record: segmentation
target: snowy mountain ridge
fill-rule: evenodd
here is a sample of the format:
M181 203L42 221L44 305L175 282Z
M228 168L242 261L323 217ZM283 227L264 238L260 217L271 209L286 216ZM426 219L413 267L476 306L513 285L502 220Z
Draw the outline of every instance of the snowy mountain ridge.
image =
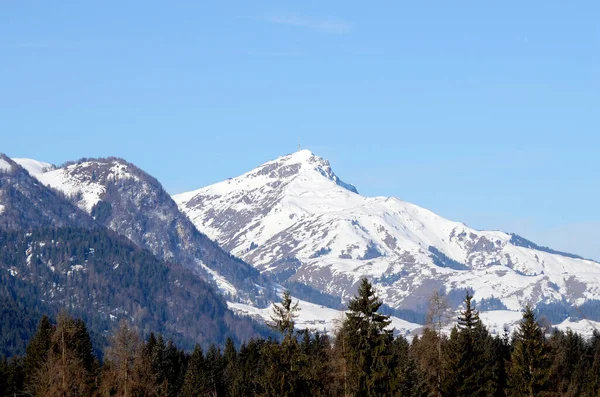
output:
M251 267L257 276L247 270L248 265L237 259L223 254L217 246L199 233L185 215L181 214L172 199L162 189L156 180L125 160L117 158L101 158L97 159L83 159L57 167L52 164L29 159L13 159L41 183L62 193L81 209L94 217L100 223L127 237L140 246L148 249L160 258L180 263L195 270L215 286L228 301L229 307L238 314L251 316L262 322L269 321L273 302L278 299L273 291L281 289L278 285L272 283ZM302 315L298 326L305 326L317 330L332 330L344 312L301 300ZM400 333L405 334L421 326L393 317L394 325ZM323 173L327 176L327 164L321 164Z
M204 188L173 196L181 210L188 215L196 227L234 254L280 282L295 282L307 285L322 293L341 297L344 301L354 294L358 280L366 276L374 282L384 302L394 308L424 311L431 292L436 289L443 290L455 305L461 300L466 288L472 288L477 301L482 302L483 307L518 311L526 304L553 303L565 302L569 305L582 305L587 301L600 299L600 264L571 255L545 250L518 236L498 231L478 231L458 222L451 221L423 208L396 198L360 196L354 187L349 189L333 172L328 162L307 150L302 150L266 163L242 175Z

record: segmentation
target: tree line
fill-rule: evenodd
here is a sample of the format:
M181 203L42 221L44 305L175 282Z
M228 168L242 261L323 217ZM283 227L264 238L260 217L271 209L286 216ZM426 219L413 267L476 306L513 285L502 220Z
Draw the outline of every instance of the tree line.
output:
M274 306L271 325L279 334L280 338L252 339L238 346L229 338L222 348L214 344L205 349L197 345L192 352L184 352L172 342L152 333L145 341L124 321L111 337L101 363L96 356L85 323L62 312L53 324L46 316L40 320L36 334L29 342L24 355L0 359L0 396L186 396L279 396L283 397L318 396L368 397L375 396L600 396L600 333L595 332L589 339L571 331L555 330L548 334L539 324L531 307L524 307L522 320L512 335L505 331L503 335L492 336L482 323L471 295L467 292L455 326L447 333L448 311L442 296L436 294L431 298L428 325L409 342L404 336L395 336L390 327L390 318L379 311L382 304L371 284L365 278L360 284L357 295L350 301L343 321L333 336L294 329L298 310L289 293L285 293L280 303Z

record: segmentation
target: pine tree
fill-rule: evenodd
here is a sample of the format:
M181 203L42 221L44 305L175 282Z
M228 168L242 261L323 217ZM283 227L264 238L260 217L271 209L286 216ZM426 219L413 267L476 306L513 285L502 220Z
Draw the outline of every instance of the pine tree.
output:
M47 359L51 344L51 340L54 329L48 317L44 315L39 321L37 330L35 334L29 342L27 346L24 362L26 376L26 383L28 388L33 389L33 383L38 371L46 361Z
M298 370L298 378L295 387L297 396L326 396L328 385L330 372L329 363L329 351L330 345L329 338L317 332L313 335L306 329L299 332L300 336L300 341L295 359Z
M577 396L583 394L583 388L586 382L585 377L587 362L585 341L581 336L569 329L565 333L555 329L548 342L549 349L551 353L552 363L550 368L549 387L552 391L564 396Z
M225 388L227 391L226 395L231 396L235 396L235 394L232 394L229 390L234 382L236 377L236 373L238 368L237 356L237 352L234 344L232 338L227 338L224 350L223 357L223 381Z
M281 333L283 338L284 342L289 342L293 336L295 323L295 319L299 310L297 301L294 305L291 295L289 291L285 291L281 300L280 303L273 306L273 313L271 316L272 324L270 324L271 328Z
M486 360L486 345L490 336L480 320L478 311L474 307L471 294L467 290L464 302L464 310L460 311L458 318L458 326L454 328L451 334L447 348L446 376L445 382L446 394L460 396L483 396L488 394L492 367L490 362Z
M224 387L223 382L223 361L220 349L213 344L212 343L207 352L205 357L206 369L205 375L206 375L205 383L207 387L207 396L215 397L222 396Z
M414 337L411 347L411 353L416 361L419 373L419 382L418 389L424 391L426 395L437 396L442 396L443 364L443 353L446 347L447 339L443 334L438 334L432 327L424 327L421 337Z
M95 385L93 384L95 363L89 335L83 323L75 321L64 312L61 312L57 319L57 325L52 335L50 348L45 361L37 371L32 387L36 395L52 397L53 396L77 396L91 394Z
M281 343L271 341L264 346L264 350L267 361L262 383L266 391L267 395L274 396L289 397L302 395L302 379L300 374L302 370L302 364L300 360L300 354L299 345L295 331L295 319L299 310L298 306L298 302L293 303L291 295L289 291L285 291L279 304L274 304L270 327L280 333L282 337Z
M341 329L338 343L344 344L345 359L347 364L347 375L344 380L356 396L379 396L390 395L390 380L392 376L390 365L392 361L391 346L393 339L392 331L386 329L390 324L389 316L383 315L377 312L383 303L376 295L371 283L365 278L361 280L358 290L358 295L351 299L348 305L349 310L346 314L346 318Z
M416 395L418 376L417 366L413 356L410 353L410 345L404 336L398 336L394 340L392 344L393 360L392 364L393 372L392 384L391 388L394 396L409 396Z
M95 354L91 337L89 333L85 322L81 319L76 319L73 328L72 342L74 354L82 364L87 376L86 381L90 390L94 390L99 386L98 379L100 367L100 363Z
M491 364L491 377L488 388L488 395L495 397L505 397L508 383L507 364L510 360L511 349L510 342L510 336L506 328L502 336L498 335L494 338L489 340L486 349L486 358Z
M206 365L204 355L202 349L199 345L196 345L193 352L190 357L187 370L183 384L182 391L182 395L185 397L198 397L206 395L208 392L208 387L205 381L207 377L206 372Z
M530 306L526 306L523 312L523 318L514 336L509 375L510 394L514 396L528 396L532 397L540 395L541 392L545 391L549 375L549 366L547 350L544 334L541 328L537 322L533 310Z
M585 378L586 380L585 388L587 395L592 396L600 390L600 333L598 330L594 330L592 337L589 342L586 356L588 356L590 361L589 368L587 369Z
M267 395L264 385L266 372L267 358L263 353L266 349L263 347L268 343L264 340L257 340L251 339L248 343L241 346L238 355L238 370L234 382L229 388L230 395L235 396L263 396Z

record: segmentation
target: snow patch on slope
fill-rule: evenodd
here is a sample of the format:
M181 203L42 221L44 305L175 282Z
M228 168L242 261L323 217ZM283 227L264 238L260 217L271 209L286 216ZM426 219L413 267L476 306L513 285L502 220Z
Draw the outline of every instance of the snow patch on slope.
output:
M92 208L99 202L105 193L105 186L100 182L95 182L96 174L96 170L100 171L107 180L115 180L127 178L136 179L140 179L128 171L128 165L116 160L104 161L98 161L92 160L71 164L65 167L57 169L51 164L29 159L14 159L26 169L37 179L43 184L52 188L60 191L68 197L77 197L76 203L79 208L91 214Z
M197 263L210 275L212 279L216 284L218 288L224 295L228 296L232 296L232 297L237 295L237 290L227 279L198 260Z
M98 183L93 183L73 177L69 173L62 169L42 174L36 176L39 181L44 184L60 191L69 197L80 196L80 198L77 202L78 207L90 214L92 209L100 200L105 191L105 187Z
M13 158L12 160L28 171L30 175L35 177L42 174L55 168L51 163L43 162L31 159L25 158Z
M298 301L299 312L297 312L298 317L295 319L297 329L308 329L314 331L325 332L332 336L335 331L341 324L344 319L345 311L337 310L305 301L293 298L294 303ZM250 316L270 323L273 312L273 304L265 308L257 308L247 304L227 302L229 308L238 314ZM395 317L391 317L392 324L389 326L394 329L399 333L403 335L407 335L413 331L422 327L421 325L412 323Z
M0 171L9 171L12 169L12 165L8 162L0 157Z
M591 335L595 331L600 331L600 322L588 320L583 320L573 321L569 318L561 323L554 326L556 328L562 331L566 331L569 329L573 331L582 335Z

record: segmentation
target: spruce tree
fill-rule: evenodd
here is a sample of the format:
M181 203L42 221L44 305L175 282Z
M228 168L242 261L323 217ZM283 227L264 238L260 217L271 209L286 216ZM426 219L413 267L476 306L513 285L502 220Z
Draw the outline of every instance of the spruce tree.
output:
M492 339L489 340L486 349L486 360L488 360L491 365L491 376L488 387L488 395L495 397L502 397L506 396L506 391L508 383L507 364L510 360L511 349L510 340L510 336L506 328L503 335L498 335Z
M483 396L488 394L488 385L491 375L491 365L486 358L486 346L488 342L489 334L481 322L478 312L474 306L471 294L467 290L464 302L464 309L460 311L457 328L453 329L448 344L448 356L446 380L447 394L459 396Z
M208 392L208 386L205 382L207 378L206 371L206 365L204 355L202 349L199 345L196 345L193 352L190 357L187 370L183 384L182 391L182 395L185 397L198 397L206 395Z
M585 375L586 382L585 389L588 395L593 396L596 392L600 390L600 331L594 330L592 337L589 342L586 356L588 356L590 363Z
M557 330L554 331L548 342L550 353L552 360L550 371L550 376L549 387L552 391L561 395L571 396L572 395L582 395L584 388L587 362L585 341L580 335L569 329L564 332Z
M345 357L347 364L347 375L344 382L349 385L356 396L381 396L390 395L390 391L392 374L390 365L392 361L391 346L393 339L392 331L386 329L390 324L389 316L382 315L378 312L383 302L377 297L370 282L365 277L361 282L358 289L358 295L351 299L348 305L348 311L340 333L340 343L344 344Z
M423 390L427 395L442 397L443 387L443 381L444 370L443 372L444 356L443 354L446 349L447 339L443 334L438 334L432 327L424 327L421 337L414 337L411 347L411 351L416 361L419 372L419 390Z
M227 338L223 355L223 381L225 388L228 391L231 387L235 380L238 367L237 366L237 352L234 344L232 338ZM229 392L225 393L229 396L234 396L236 395Z
M224 387L223 382L223 358L220 349L212 343L207 352L205 358L206 368L205 377L206 375L205 383L207 387L207 396L222 396Z
M61 312L57 319L57 324L52 334L50 348L45 361L36 373L35 380L32 385L32 391L37 395L43 395L48 397L57 396L70 396L89 395L95 386L92 382L94 378L93 370L95 361L91 347L91 341L83 323L74 320L64 312Z
M283 338L284 342L289 342L293 336L295 323L295 319L299 310L298 306L298 302L294 303L293 304L291 295L289 291L285 291L279 304L275 304L273 307L273 313L271 316L272 323L270 325L271 328L281 333Z
M549 364L546 343L543 331L536 320L532 307L528 305L523 312L523 318L519 326L514 334L513 343L513 352L511 356L509 375L510 394L516 396L528 396L532 397L540 395L545 390L549 375Z
M301 379L302 363L300 359L300 354L299 345L295 331L295 319L299 310L298 306L298 302L293 303L291 295L289 291L285 291L279 304L274 304L270 327L280 333L282 337L281 344L274 341L265 345L265 352L268 359L266 366L266 371L264 375L263 384L268 395L285 397L300 396L303 388Z
M44 315L40 320L35 334L29 342L27 346L24 361L27 387L33 388L33 380L37 375L37 373L47 359L51 344L51 340L54 329L48 317Z
M397 336L392 344L393 363L392 361L393 374L391 390L392 390L394 396L409 396L416 395L417 386L419 377L418 375L417 366L413 356L410 353L410 345L404 336Z

